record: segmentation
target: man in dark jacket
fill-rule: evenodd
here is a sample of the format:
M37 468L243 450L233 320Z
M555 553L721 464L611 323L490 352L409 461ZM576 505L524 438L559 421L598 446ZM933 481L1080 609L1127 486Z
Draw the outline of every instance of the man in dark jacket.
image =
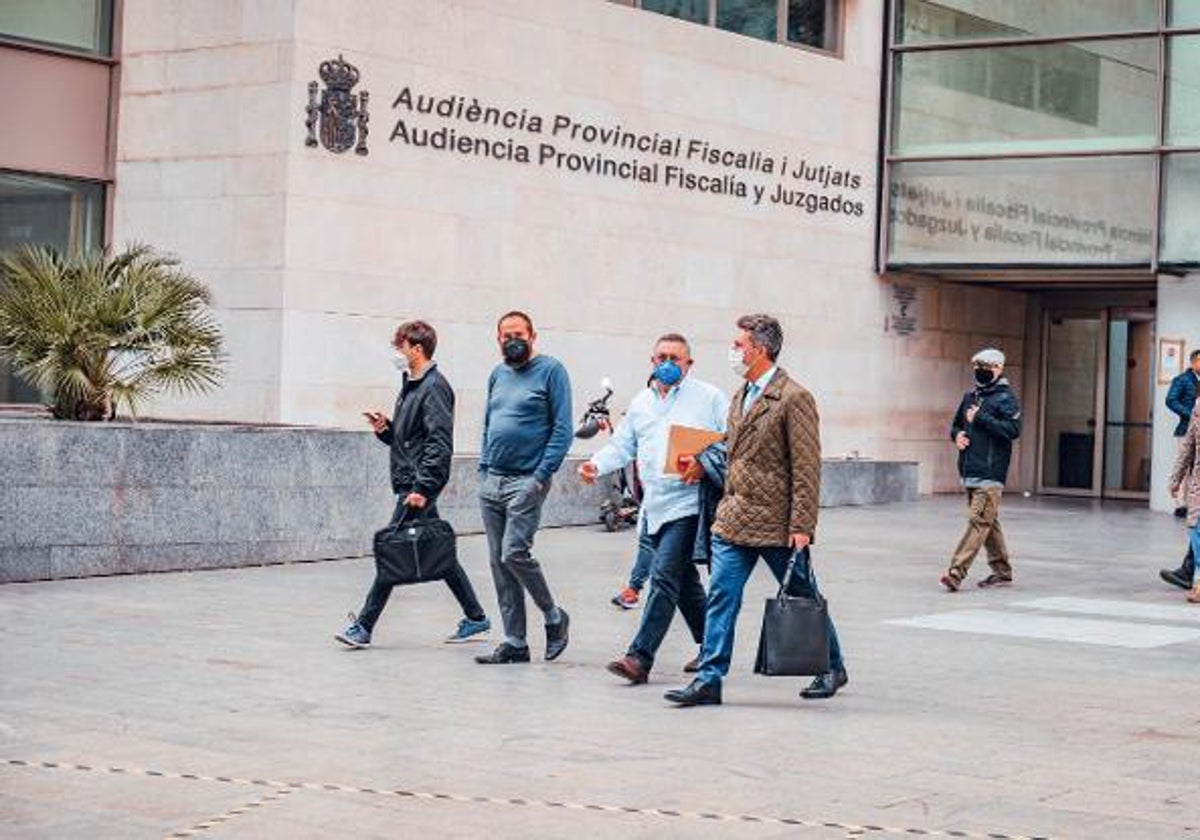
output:
M1021 408L1003 372L1006 357L1000 350L990 348L978 352L972 359L977 387L965 394L952 421L950 436L959 450L958 469L968 496L969 522L946 573L939 580L950 593L959 590L980 547L986 547L991 573L977 585L986 588L1010 585L1013 578L1008 552L998 516L998 510L1011 457L1012 442L1019 437L1021 426Z
M390 447L391 484L398 498L392 523L404 517L437 517L436 499L449 480L453 449L454 391L432 360L438 339L433 327L422 321L409 321L399 325L392 342L397 354L396 365L404 370L402 386L390 421L380 412L365 413L378 439ZM482 636L490 630L490 624L464 569L457 562L445 581L466 614L455 632L444 641L451 643L465 642ZM369 647L373 629L390 596L393 586L375 578L361 610L350 626L334 638L352 648Z
M1200 348L1190 353L1190 369L1179 374L1172 380L1166 399L1166 406L1179 417L1174 433L1180 448L1182 448L1191 418L1200 380ZM1160 575L1165 582L1186 589L1191 588L1195 561L1193 552L1190 547L1179 568L1160 570ZM1173 500L1175 504L1175 515L1181 518L1186 517L1188 513L1186 498L1177 496Z

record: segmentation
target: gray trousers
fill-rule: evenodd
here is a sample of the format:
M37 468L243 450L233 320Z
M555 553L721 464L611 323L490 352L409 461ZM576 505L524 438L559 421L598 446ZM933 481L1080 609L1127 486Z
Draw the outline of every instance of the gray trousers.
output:
M550 488L550 481L542 486L531 476L502 476L487 474L482 477L479 492L482 516L488 542L491 567L506 640L512 646L526 645L526 626L525 591L529 593L538 608L548 615L556 606L538 561L531 554L534 537L539 526L542 506Z

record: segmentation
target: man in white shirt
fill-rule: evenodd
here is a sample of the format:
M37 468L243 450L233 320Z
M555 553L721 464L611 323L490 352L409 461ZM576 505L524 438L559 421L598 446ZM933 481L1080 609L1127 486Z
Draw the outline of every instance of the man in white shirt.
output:
M625 656L608 664L607 670L635 684L646 683L657 651L678 608L692 624L702 628L706 596L693 560L699 512L699 489L683 482L673 466L668 471L666 461L670 426L677 425L724 432L729 402L722 390L688 375L693 364L688 343L682 335L671 333L657 340L652 356L653 380L650 386L635 397L609 443L579 468L580 475L588 484L636 459L644 490L642 512L654 549L650 590L640 627Z

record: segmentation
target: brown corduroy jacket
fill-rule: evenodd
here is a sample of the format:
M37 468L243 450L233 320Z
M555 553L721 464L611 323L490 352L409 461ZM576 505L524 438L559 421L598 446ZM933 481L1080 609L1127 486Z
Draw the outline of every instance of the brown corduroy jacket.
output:
M820 493L821 454L818 413L812 394L789 377L780 367L744 417L742 410L746 384L733 397L729 411L727 435L728 467L724 493L717 510L712 532L731 543L752 546L787 546L792 533L804 533L815 539Z

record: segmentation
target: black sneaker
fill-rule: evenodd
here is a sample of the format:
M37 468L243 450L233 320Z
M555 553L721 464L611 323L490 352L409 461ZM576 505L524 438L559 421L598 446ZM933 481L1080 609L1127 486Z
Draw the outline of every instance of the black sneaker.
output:
M1161 578L1167 583L1185 590L1192 588L1190 575L1185 575L1183 571L1179 569L1164 569L1159 572Z
M569 641L569 616L565 609L559 608L560 620L553 624L546 624L546 648L544 657L546 661L552 661L559 657L565 650Z
M476 656L475 661L479 664L514 664L530 662L530 653L528 647L516 647L503 641L491 654Z
M1187 518L1188 512L1188 508L1185 506L1179 506L1174 509L1173 513L1176 518Z
M984 589L1010 586L1013 582L1012 576L1003 576L996 573L993 573L978 582L977 586Z

